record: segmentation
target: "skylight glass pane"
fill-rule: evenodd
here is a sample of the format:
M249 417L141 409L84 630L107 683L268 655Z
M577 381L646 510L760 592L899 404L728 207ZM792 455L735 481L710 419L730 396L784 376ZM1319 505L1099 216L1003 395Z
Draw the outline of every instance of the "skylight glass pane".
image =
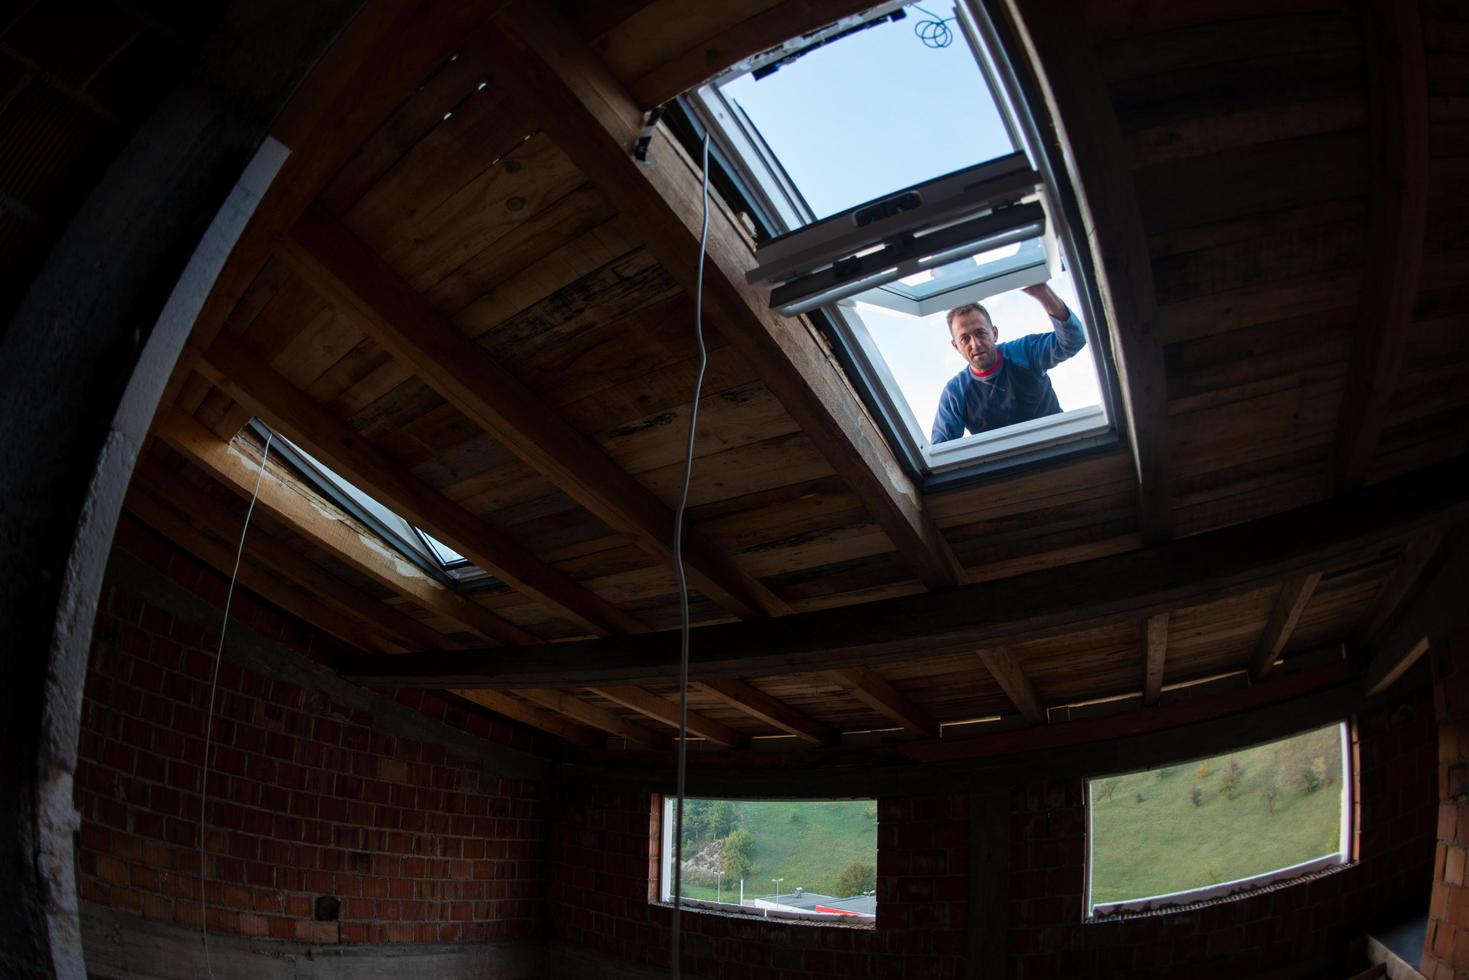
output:
M927 16L910 7L908 17L860 31L809 52L758 81L749 73L721 85L724 95L738 104L779 160L819 220L902 188L1013 152L1014 147L973 54L956 29L953 43L943 48L928 47L915 35L914 24ZM952 16L952 7L930 7L938 16Z
M436 557L441 565L448 566L466 562L466 558L421 528L416 528Z
M918 429L926 436L931 429L944 385L967 365L951 345L945 311L915 318L859 300L852 311L868 334L897 391L906 402ZM1079 352L1048 372L1063 412L1101 404L1098 376L1093 361L1094 345L1090 343ZM1051 332L1053 324L1037 302L1017 289L986 298L983 305L990 312L1002 343L1030 334ZM1049 282L1057 294L1074 311L1080 309L1070 278L1063 276Z
M912 299L925 299L973 283L994 278L1024 268L1044 266L1047 260L1042 240L1037 238L1029 241L1014 243L961 259L900 279L896 282L879 288Z

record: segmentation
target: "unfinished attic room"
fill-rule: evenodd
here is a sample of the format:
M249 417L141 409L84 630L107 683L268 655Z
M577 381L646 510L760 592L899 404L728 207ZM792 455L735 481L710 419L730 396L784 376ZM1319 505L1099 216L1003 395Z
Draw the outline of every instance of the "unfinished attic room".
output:
M14 834L0 885L0 976L93 980L941 980L1469 978L1469 5L1453 0L315 0L20 0L0 12L0 715L0 818Z

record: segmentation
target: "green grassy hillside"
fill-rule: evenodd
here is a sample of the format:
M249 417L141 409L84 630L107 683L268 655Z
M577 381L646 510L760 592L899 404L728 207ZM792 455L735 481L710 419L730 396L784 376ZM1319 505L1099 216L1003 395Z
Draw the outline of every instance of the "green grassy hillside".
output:
M1333 727L1192 764L1093 781L1093 902L1104 902L1155 895L1233 880L1306 861L1338 850L1340 828L1341 774L1339 727ZM1315 792L1308 792L1306 770L1330 776ZM1238 784L1231 794L1226 788L1231 759L1239 765ZM1278 790L1273 813L1262 795L1272 785ZM1193 789L1199 789L1199 805L1192 800Z
M831 894L839 874L852 861L876 865L877 823L873 801L824 801L816 802L736 802L734 826L748 831L754 839L752 858L753 869L745 884L746 899L772 896L772 878L783 878L782 891L787 893L799 886L810 892ZM683 894L691 898L714 899L716 890L686 883ZM738 897L739 883L726 881L723 891L725 901Z

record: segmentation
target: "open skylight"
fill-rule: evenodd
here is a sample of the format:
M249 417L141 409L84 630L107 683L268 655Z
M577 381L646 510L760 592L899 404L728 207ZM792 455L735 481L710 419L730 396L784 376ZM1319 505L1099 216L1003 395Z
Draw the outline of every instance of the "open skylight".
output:
M712 134L720 162L765 231L751 282L771 287L771 307L783 315L823 314L847 368L886 426L897 449L928 482L1112 439L1105 362L1090 315L1095 306L1073 280L1076 258L1047 159L993 25L978 3L962 0L959 4L885 5L746 61L685 98L694 124ZM935 416L944 387L973 365L952 344L946 311L972 303L984 304L1001 344L1034 337L1010 350L1016 357L1058 329L1039 300L1020 291L1047 284L1081 325L1087 344L1060 364L1035 369L1053 385L1056 401L1012 424L984 421L940 442Z
M270 436L273 453L286 460L326 497L345 510L420 568L447 584L458 585L480 584L494 581L490 574L472 563L452 548L381 503L278 432L273 432L262 422L256 418L250 424L261 437Z

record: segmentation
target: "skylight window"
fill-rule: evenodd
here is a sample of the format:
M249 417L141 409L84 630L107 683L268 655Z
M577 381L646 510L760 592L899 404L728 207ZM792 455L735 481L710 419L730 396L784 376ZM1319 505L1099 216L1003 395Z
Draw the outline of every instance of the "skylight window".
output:
M271 436L273 453L286 460L322 493L360 521L396 550L428 573L450 585L486 584L495 580L490 574L470 562L456 551L375 499L278 432L273 432L257 418L250 425L261 438Z
M979 3L963 0L954 6L888 4L750 59L686 97L683 107L716 144L715 158L763 229L751 283L769 287L771 308L787 317L809 313L831 336L845 367L890 435L890 442L927 485L1115 440L1104 332L1098 329L1090 286L1074 277L1079 264L1064 208L1069 192L1056 184L1050 162L996 29ZM1002 376L996 380L959 348L946 313L975 302L983 305L997 335ZM999 411L972 403L1011 385L1026 370L1039 379L1019 408ZM1053 321L1047 301L1021 293L1046 285L1075 318ZM960 393L958 432L952 400L943 425L937 414L946 384ZM970 367L983 386L959 384Z

